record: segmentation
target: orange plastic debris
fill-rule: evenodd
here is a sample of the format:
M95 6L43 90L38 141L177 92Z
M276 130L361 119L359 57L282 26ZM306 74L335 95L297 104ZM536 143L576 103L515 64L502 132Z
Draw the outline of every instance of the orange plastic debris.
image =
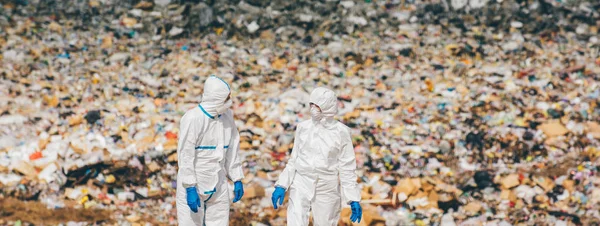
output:
M168 131L167 133L166 131L165 137L168 139L172 140L177 139L177 134L176 134L172 132Z
M29 158L31 161L42 158L43 157L41 152L35 152L29 156Z

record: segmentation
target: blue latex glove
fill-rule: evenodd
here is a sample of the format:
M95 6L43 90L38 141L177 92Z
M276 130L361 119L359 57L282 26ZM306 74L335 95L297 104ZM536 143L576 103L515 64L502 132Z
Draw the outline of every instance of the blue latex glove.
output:
M354 201L350 203L352 214L350 218L352 222L360 223L360 222L362 218L362 209L359 203L359 202Z
M198 211L198 207L201 207L201 201L195 187L188 187L187 189L186 187L187 197L187 203L190 208L193 211L191 212L197 213Z
M234 194L235 196L233 202L234 203L238 202L243 197L244 193L243 185L241 181L236 181L234 184Z
M285 195L286 190L284 188L277 186L275 189L275 190L272 195L272 200L274 208L274 209L278 209L278 204L277 204L279 201L279 205L283 205L283 203Z

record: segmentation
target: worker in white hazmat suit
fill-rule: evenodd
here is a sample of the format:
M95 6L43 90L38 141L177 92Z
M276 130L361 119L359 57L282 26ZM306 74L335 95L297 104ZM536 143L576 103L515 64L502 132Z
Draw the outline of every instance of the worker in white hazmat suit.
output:
M176 196L178 224L184 226L202 225L211 226L225 226L229 224L230 196L227 179L234 181L234 197L233 202L239 201L243 195L243 187L241 181L244 177L238 153L239 149L239 133L233 119L233 114L230 108L232 104L229 85L219 77L211 76L206 80L201 103L196 107L187 111L181 119L178 144L178 163L179 167L177 179L177 192Z
M338 225L342 204L350 205L352 209L351 221L360 222L362 215L362 210L359 203L361 198L359 188L357 187L356 160L349 128L333 118L337 112L337 98L333 91L325 88L316 88L310 95L311 115L312 119L302 122L297 126L294 144L290 158L276 183L276 188L271 199L276 210L278 205L282 205L286 191L289 191L289 204L287 212L287 224L291 226L307 226L309 222L309 214L312 208L314 226L333 226Z

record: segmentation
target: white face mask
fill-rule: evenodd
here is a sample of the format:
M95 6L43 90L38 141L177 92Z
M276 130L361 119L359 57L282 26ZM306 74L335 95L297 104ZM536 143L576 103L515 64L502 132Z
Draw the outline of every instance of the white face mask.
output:
M232 100L230 99L227 101L226 101L223 105L218 108L217 107L217 111L219 115L223 113L226 113L224 112L232 107Z
M313 120L318 121L320 121L323 117L321 110L315 106L311 106L310 109L311 116Z

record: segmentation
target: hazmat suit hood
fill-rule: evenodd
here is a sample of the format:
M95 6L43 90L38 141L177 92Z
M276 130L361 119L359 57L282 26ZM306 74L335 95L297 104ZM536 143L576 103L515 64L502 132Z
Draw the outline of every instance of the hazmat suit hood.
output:
M213 117L219 116L225 112L231 105L231 100L225 101L231 92L229 84L220 78L212 75L205 81L204 87L204 91L202 96L202 100L200 104L203 111Z
M333 117L338 113L337 101L337 97L335 93L331 90L322 87L318 87L311 92L310 98L310 102L318 106L321 110L320 115L312 115L314 122L326 125L332 124L334 121Z

